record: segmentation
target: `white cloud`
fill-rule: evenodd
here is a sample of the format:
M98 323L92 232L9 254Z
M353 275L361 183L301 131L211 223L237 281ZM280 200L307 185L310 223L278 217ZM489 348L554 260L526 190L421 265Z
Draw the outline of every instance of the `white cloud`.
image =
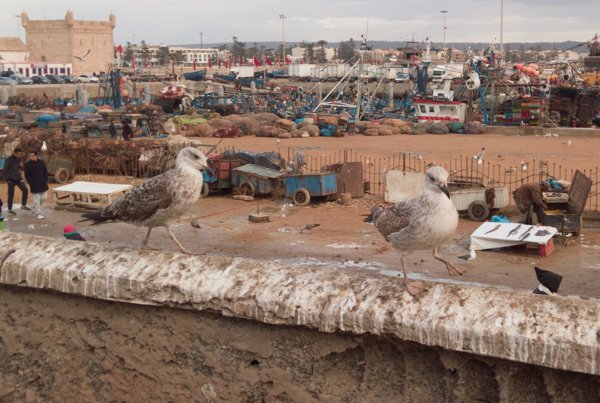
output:
M233 35L248 43L267 40L278 41L281 36L281 22L277 16L282 13L289 17L285 20L286 40L291 41L314 41L322 39L334 42L352 37L359 38L366 30L368 20L370 39L392 40L422 39L430 35L434 41L441 41L443 35L441 9L447 9L447 39L449 43L469 41L489 42L499 37L499 0L457 0L441 2L437 0L422 0L415 2L392 0L303 0L299 2L284 2L280 0L230 0L210 4L205 1L186 0L2 0L2 14L0 18L0 36L15 36L17 32L17 19L11 16L26 11L32 19L47 18L62 19L69 8L77 18L106 20L111 10L117 15L116 43L144 39L150 43L199 43L199 31L203 32L204 43L230 41ZM566 3L560 0L505 0L505 41L556 41L571 40L584 41L592 37L597 30L597 17L600 13L600 0L571 0Z

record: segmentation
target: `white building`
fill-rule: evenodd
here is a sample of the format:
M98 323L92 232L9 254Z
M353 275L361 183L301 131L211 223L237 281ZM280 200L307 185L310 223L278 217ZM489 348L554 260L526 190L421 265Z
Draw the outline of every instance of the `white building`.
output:
M0 72L5 71L9 71L29 77L36 75L44 75L48 74L55 75L71 75L73 71L72 63L40 63L42 62L34 63L0 63Z
M4 37L0 39L0 62L10 62L19 63L28 61L29 57L29 53L25 45L19 38L13 37Z
M210 58L214 58L218 57L219 50L214 48L196 48L174 47L169 48L170 53L178 52L182 52L184 57L183 62L185 64L194 64L194 62L199 65L207 65Z

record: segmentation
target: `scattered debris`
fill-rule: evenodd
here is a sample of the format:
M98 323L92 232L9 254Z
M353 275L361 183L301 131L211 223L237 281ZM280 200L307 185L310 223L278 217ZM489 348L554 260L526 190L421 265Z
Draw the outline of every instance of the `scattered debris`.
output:
M303 232L308 231L312 230L312 229L320 226L320 224L316 223L314 224L308 224L304 226L300 229L300 233L305 233Z

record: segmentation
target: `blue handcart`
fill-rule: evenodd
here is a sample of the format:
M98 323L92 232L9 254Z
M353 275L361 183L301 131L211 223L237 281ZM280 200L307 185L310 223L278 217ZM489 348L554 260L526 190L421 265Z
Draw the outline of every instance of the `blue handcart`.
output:
M324 197L337 194L337 173L327 172L325 173L306 174L292 175L288 175L283 179L286 197L292 199L295 205L302 206L309 204L312 197Z
M281 183L281 178L285 176L285 172L283 172L260 166L252 164L247 164L231 170L231 185L236 188L239 195L253 196L256 195L269 195L280 190L282 186Z

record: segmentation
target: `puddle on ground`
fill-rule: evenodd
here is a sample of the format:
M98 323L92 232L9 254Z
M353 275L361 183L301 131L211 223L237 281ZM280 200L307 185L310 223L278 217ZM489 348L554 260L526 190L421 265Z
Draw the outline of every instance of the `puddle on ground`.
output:
M362 246L355 243L343 244L333 243L335 244L331 244L324 246L328 248L339 249L358 249Z

